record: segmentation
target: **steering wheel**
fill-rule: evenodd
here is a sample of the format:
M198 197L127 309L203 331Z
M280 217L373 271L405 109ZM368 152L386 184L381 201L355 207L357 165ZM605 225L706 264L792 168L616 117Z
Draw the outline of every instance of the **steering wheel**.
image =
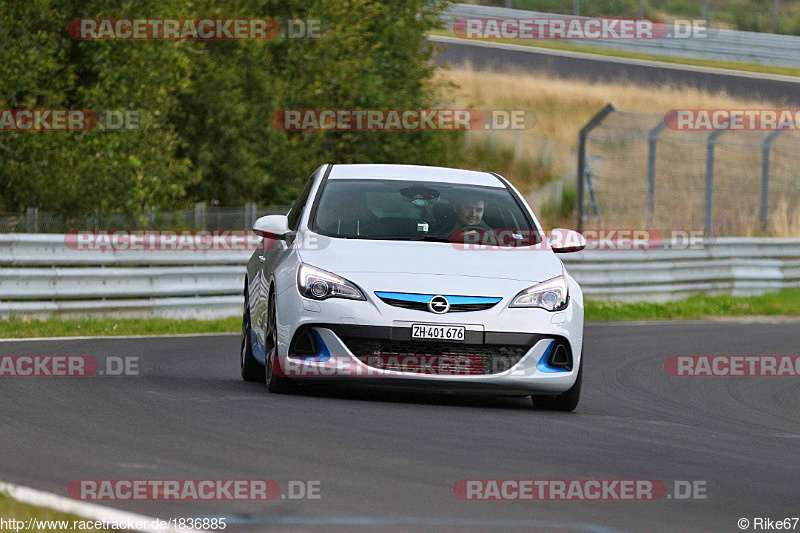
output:
M471 236L474 235L478 235L478 241L484 240L483 239L484 232L491 231L483 227L475 225L470 225L453 231L450 237L451 242L458 243L469 240L472 241ZM471 244L479 244L477 241Z
M470 231L480 230L485 231L489 231L488 229L481 226L475 225L469 225L471 226L466 226L458 229L457 231L461 232Z

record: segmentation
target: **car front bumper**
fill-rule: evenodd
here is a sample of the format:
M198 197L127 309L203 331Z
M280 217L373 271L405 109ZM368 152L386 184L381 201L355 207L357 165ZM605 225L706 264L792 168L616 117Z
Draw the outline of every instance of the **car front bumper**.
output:
M366 301L335 299L315 301L302 297L293 286L277 294L278 314L278 360L283 374L291 379L341 382L351 384L388 386L397 388L512 395L557 394L568 390L575 382L581 363L583 332L583 310L579 287L570 279L572 297L566 310L554 314L543 309L509 308L507 299L488 310L439 315L388 305L369 292ZM459 325L467 328L464 343L460 344L432 341L415 341L410 338L412 324ZM568 369L553 367L547 363L559 344L566 347L572 362ZM297 349L298 336L309 334L316 344L313 356L306 350L301 355ZM514 294L523 288L519 283L504 292ZM475 354L467 359L467 365L459 368L459 358L463 365L465 354ZM432 366L422 358L436 357Z

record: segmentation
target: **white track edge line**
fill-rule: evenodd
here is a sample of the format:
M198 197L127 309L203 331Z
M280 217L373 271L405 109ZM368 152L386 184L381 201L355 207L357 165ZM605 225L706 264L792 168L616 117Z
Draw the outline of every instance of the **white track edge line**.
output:
M70 514L74 514L94 521L117 522L121 523L136 522L154 522L158 519L144 515L132 513L95 504L78 501L54 494L26 487L0 482L0 492L5 493L18 502ZM199 533L198 530L188 529L180 529L170 526L163 529L135 529L139 531L156 533L173 532Z
M78 340L95 340L102 339L106 340L121 339L138 339L161 338L184 338L203 337L226 336L240 335L240 332L220 332L218 333L201 333L179 334L163 334L141 335L107 335L85 336L44 337L22 338L0 338L0 343L5 342L51 341Z

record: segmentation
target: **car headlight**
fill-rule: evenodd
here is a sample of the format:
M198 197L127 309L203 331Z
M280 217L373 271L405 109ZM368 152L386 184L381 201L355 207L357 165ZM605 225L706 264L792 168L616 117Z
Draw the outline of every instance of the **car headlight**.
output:
M329 272L305 264L301 264L298 270L298 288L301 294L305 297L317 300L324 300L330 298L342 298L358 300L366 300L365 296L357 286L347 280Z
M509 307L526 307L541 308L551 311L561 311L567 307L568 299L568 283L563 275L540 283L525 290L514 297Z

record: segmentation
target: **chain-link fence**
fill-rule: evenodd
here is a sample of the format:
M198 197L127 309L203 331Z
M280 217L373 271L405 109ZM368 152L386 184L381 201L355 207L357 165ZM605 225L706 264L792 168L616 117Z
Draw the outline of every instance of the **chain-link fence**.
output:
M708 236L742 236L764 234L775 236L800 236L800 131L769 131L680 131L667 128L662 114L626 113L608 106L582 129L579 142L578 201L578 223L580 227L603 229L624 228L646 228L660 230L703 230Z
M123 214L102 216L76 217L29 208L23 213L0 213L0 233L64 233L71 230L154 229L198 229L221 230L240 230L250 228L258 217L270 214L284 214L288 212L288 206L274 206L260 207L255 204L247 204L242 207L223 207L198 203L191 209L168 212L160 212L154 211L136 216Z
M745 236L763 234L775 236L800 236L800 131L735 131L731 130L699 131L674 130L666 127L665 115L622 112L608 106L583 129L579 139L578 216L580 228L612 229L617 228L644 228L660 230L703 230L707 236Z

